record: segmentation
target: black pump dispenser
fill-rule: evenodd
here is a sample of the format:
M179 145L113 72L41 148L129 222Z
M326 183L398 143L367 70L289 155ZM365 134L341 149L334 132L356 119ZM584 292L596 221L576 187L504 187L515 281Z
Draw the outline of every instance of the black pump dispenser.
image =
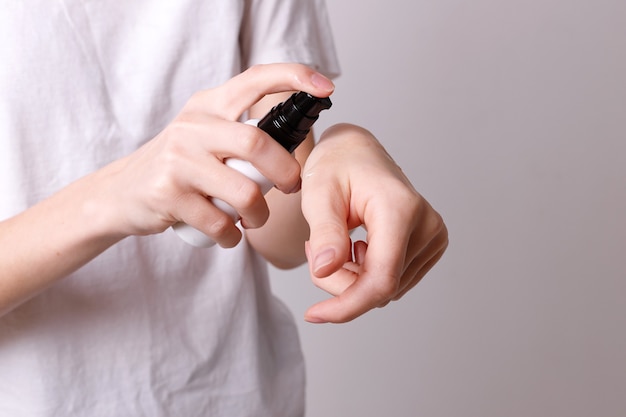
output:
M264 117L259 122L257 126L270 135L286 149L291 153L306 137L312 126L318 118L321 111L331 107L333 102L328 98L321 98L315 97L305 92L299 92L293 94L289 99L277 105Z

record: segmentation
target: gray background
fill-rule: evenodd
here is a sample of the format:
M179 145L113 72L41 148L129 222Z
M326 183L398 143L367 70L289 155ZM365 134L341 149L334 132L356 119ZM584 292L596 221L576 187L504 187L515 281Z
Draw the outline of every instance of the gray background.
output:
M301 320L306 307L326 296L311 285L306 268L286 272L271 270L275 292L288 303L298 320L309 373L308 416L448 416L626 416L626 2L622 0L436 0L328 0L343 72L337 83L333 110L323 115L321 127L343 120L364 125L378 136L424 196L443 214L450 231L451 247L436 268L405 298L345 325L310 325Z

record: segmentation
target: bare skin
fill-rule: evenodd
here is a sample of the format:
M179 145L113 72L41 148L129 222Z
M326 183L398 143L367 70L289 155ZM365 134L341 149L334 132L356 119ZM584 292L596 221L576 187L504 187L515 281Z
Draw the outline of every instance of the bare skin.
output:
M214 196L227 202L239 212L250 244L269 261L281 268L291 268L309 260L313 282L331 294L332 298L310 308L304 318L312 322L346 322L400 297L416 284L441 256L447 245L447 231L440 217L422 196L417 193L377 140L367 130L351 125L337 125L324 132L317 147L310 136L298 149L294 158L259 129L236 122L245 111L255 118L293 91L302 90L323 98L334 90L332 82L305 66L293 64L255 66L219 87L195 94L177 116L161 133L136 151L69 185L50 197L16 216L0 222L0 314L4 314L79 268L111 246L128 236L160 233L180 220L202 231L224 247L232 247L241 240L241 232L229 217L215 207L206 196ZM251 180L224 165L223 160L232 157L248 160L278 187L264 198ZM360 225L368 229L368 242L355 242L353 256L349 230Z

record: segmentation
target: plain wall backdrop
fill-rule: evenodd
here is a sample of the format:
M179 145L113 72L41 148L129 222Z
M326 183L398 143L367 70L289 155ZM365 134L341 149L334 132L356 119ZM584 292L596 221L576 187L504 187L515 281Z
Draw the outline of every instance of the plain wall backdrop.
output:
M306 267L287 272L271 270L275 292L287 303L298 320L308 368L308 417L345 417L416 416L431 417L626 416L626 2L622 0L436 0L328 0L343 73L337 81L333 110L324 113L317 130L342 120L363 125L377 135L419 190L444 217L450 232L450 247L441 261L412 292L399 301L344 325L310 325L301 319L306 307L327 296L310 283Z

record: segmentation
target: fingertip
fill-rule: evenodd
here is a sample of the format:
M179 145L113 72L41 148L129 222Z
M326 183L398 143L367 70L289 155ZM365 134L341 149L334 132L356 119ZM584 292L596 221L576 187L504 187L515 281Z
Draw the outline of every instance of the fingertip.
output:
M216 243L221 247L227 249L233 248L237 246L241 241L243 236L241 232L238 228L234 228L237 230L231 234L227 236L222 236L219 238L215 238Z
M355 303L354 305L355 300L349 296L347 298L345 293L319 302L309 307L306 312L304 317L305 321L316 324L327 323L339 324L348 322L359 316L361 310Z
M308 323L317 324L325 324L330 323L326 320L312 315L306 314L305 315L304 320L308 322Z
M311 82L313 86L321 90L326 93L331 93L334 91L335 87L334 83L329 79L322 74L318 72L314 72L311 76Z

